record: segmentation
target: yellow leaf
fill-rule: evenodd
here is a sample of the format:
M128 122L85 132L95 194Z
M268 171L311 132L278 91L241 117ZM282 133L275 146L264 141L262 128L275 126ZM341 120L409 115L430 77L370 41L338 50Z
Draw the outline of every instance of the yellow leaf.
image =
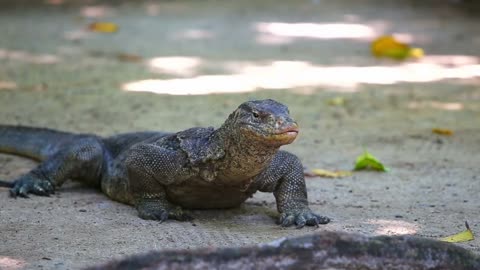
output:
M422 48L418 48L414 47L409 50L409 56L413 58L422 58L424 55L424 50Z
M453 135L454 132L452 130L446 129L437 128L433 128L432 131L434 133L441 135L449 136Z
M328 101L328 105L335 106L341 106L345 105L345 99L342 97L336 97L334 98L333 98Z
M113 33L118 31L118 25L114 23L108 22L94 22L89 25L88 28L90 31L102 33Z
M399 60L403 60L409 57L416 58L421 58L424 54L423 49L419 48L413 48L408 45L397 40L392 36L382 36L374 40L371 44L371 51L374 56L379 57L385 57L394 59Z
M351 176L353 173L350 171L331 171L320 169L312 169L312 174L314 174L316 176L332 178L337 178Z
M474 240L474 236L467 222L465 222L466 230L456 234L439 239L441 241L455 243L464 242Z

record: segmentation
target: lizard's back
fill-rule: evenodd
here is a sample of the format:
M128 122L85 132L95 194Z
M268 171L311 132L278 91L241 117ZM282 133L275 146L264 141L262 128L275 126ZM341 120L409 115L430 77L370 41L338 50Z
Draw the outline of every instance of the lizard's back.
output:
M139 132L124 133L108 137L103 140L105 146L112 158L116 158L120 154L134 145L140 142L153 141L158 140L163 137L171 134L172 133L149 131Z

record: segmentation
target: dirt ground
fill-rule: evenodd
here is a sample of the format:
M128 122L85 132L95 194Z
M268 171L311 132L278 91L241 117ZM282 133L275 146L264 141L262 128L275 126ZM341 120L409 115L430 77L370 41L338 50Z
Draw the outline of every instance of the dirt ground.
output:
M40 126L78 132L92 132L104 135L137 130L159 130L174 131L196 126L218 126L237 105L248 99L272 98L287 104L302 128L296 143L284 148L298 155L308 169L352 169L355 158L366 149L378 157L391 169L388 173L360 172L343 179L307 178L310 205L316 212L332 217L332 223L318 228L285 229L275 225L276 211L273 195L259 193L239 208L230 210L194 211L195 222L169 221L163 224L139 219L134 208L109 200L99 192L71 182L53 196L11 200L6 189L0 189L0 269L75 269L150 250L247 245L268 242L280 237L334 230L372 235L387 234L411 234L435 238L463 231L466 219L474 232L479 232L480 153L480 22L474 9L457 1L422 1L421 5L408 1L220 1L138 1L112 2L48 0L21 5L22 1L0 1L0 123ZM369 41L382 34L392 34L425 50L425 58L402 62L374 59L369 53ZM12 179L36 166L34 161L0 154L0 179ZM92 33L84 29L94 21L115 22L120 27L117 33ZM458 244L480 254L480 240ZM455 131L453 136L434 135L431 128L447 128ZM328 101L338 97L346 99L345 105L331 106Z

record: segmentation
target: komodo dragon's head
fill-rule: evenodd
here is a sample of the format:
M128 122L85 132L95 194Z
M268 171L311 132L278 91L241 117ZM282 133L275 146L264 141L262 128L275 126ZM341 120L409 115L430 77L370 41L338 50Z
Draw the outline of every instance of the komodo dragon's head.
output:
M278 102L271 99L264 100L258 100L245 102L241 104L235 112L231 115L227 121L232 121L232 123L238 133L237 136L241 136L250 141L272 146L279 146L292 143L298 135L299 129L297 124L291 117L289 113L288 107Z

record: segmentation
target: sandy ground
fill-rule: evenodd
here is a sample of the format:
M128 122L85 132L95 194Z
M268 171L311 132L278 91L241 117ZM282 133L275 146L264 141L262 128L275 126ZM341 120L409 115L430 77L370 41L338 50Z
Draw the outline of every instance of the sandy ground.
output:
M260 193L237 209L222 211L194 211L195 221L185 223L170 221L163 224L139 219L133 208L109 200L99 192L74 183L66 184L55 196L16 200L9 198L6 189L0 189L0 269L76 269L128 255L156 249L251 245L270 241L280 237L335 230L373 235L386 234L412 234L435 238L462 231L467 219L474 232L480 232L479 200L480 104L479 21L469 8L455 2L425 1L419 7L405 1L281 1L181 1L108 3L66 3L51 0L24 6L3 1L0 10L0 123L41 126L77 132L93 132L104 135L136 130L179 130L194 126L218 126L239 103L252 98L272 98L286 103L301 126L301 135L295 143L284 148L300 156L306 168L351 169L355 158L366 148L392 169L389 173L359 172L344 179L307 178L310 206L317 212L332 217L333 222L320 228L284 229L275 225L276 211L273 195ZM426 57L417 61L398 62L374 59L369 53L369 42L376 36L392 33L426 50ZM34 167L35 161L0 154L0 179L12 179ZM93 21L113 21L119 25L119 32L112 34L89 33L84 28ZM456 132L450 137L432 134L431 128L447 128ZM459 244L480 254L480 240ZM329 106L328 100L340 96L346 100L345 106ZM175 95L161 94L170 91Z

